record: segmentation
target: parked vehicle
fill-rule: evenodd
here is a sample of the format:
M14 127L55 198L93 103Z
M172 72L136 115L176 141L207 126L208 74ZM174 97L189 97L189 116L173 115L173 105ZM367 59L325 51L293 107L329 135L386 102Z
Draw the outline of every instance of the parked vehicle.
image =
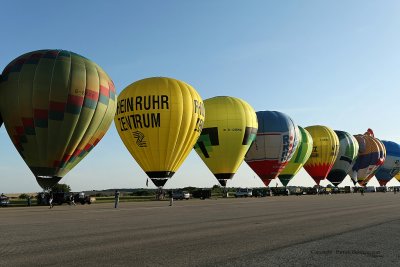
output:
M379 186L381 187L376 187L376 192L387 192L387 190L386 186Z
M313 187L309 187L305 189L304 192L308 195L314 195L318 194L318 192L317 188Z
M266 188L254 188L252 194L255 197L263 197L270 196L270 190Z
M60 205L64 204L65 203L71 205L71 202L70 197L71 193L60 192L54 192L53 195L53 204ZM72 193L73 194L73 198L75 203L79 203L83 205L86 204L90 204L94 202L96 200L95 197L93 197L86 195L82 192L78 193Z
M251 197L253 196L252 191L252 189L248 188L238 188L234 195L236 198L239 197Z
M203 200L211 197L211 189L198 189L194 191L193 190L192 197L195 198L199 198Z
M289 195L289 190L287 188L283 187L272 187L271 189L272 193L274 196L285 195L285 196Z
M352 191L351 187L349 186L345 186L344 189L344 193L351 193Z
M8 197L2 193L0 196L0 206L5 207L9 205L10 204L9 199L9 197Z
M289 193L292 195L303 195L304 193L304 189L301 187L290 187L286 188L289 189Z
M365 192L376 192L376 188L373 186L366 186L365 188Z
M181 200L185 199L186 200L190 199L190 193L187 193L189 192L178 190L180 191L173 191L172 195L173 199L177 199Z

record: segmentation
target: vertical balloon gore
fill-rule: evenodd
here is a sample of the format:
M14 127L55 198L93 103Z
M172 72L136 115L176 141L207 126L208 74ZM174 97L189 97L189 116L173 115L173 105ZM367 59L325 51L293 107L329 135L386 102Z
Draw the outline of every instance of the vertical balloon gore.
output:
M6 129L15 147L36 178L40 186L46 189L55 184L75 166L99 143L111 124L116 108L116 94L113 82L110 78L98 65L86 58L72 52L61 50L41 50L24 54L7 65L2 74L0 85L0 111Z

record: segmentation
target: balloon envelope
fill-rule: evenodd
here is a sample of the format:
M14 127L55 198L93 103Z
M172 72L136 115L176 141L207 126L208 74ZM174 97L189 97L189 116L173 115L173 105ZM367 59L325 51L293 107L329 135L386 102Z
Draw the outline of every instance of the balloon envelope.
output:
M85 157L104 135L111 124L116 108L116 95L114 85L111 79L98 65L86 58L72 52L61 50L41 50L24 54L13 61L3 70L0 94L0 108L6 129L16 148L35 176L39 184L44 188L49 188L56 183L81 160Z
M290 117L283 113L275 111L257 111L258 126L258 130L256 139L251 146L245 158L245 160L253 170L261 179L265 185L268 185L272 179L276 178L287 164L293 155L297 147L299 139L299 134L298 129Z
M383 186L400 172L400 145L397 143L390 141L386 141L382 140L383 145L384 144L386 151L386 156L385 160L383 164L377 171L375 175L381 186Z
M344 131L340 131L334 130L339 139L339 150L338 155L335 161L333 166L328 175L327 178L330 182L336 186L342 182L350 171L352 167L355 163L358 153L359 148L358 143L354 136Z
M195 146L195 150L211 171L218 180L222 186L226 186L226 181L232 178L243 161L245 155L256 136L258 126L256 113L252 107L246 102L238 98L226 96L220 96L204 100L204 105L207 116L202 132Z
M366 184L372 178L379 167L384 163L386 156L386 149L381 141L374 137L373 132L370 130L364 134L354 135L359 144L359 151L357 159L352 169L351 176L355 182L356 180L361 184Z
M298 173L305 163L309 158L311 154L313 145L313 141L311 136L308 131L303 128L299 126L298 127L300 134L299 142L296 150L294 154L286 166L279 175L279 179L285 187L293 177Z
M155 77L141 80L133 83L125 88L121 93L118 99L117 110L114 120L117 130L126 147L137 162L150 178L156 186L163 186L169 178L171 178L186 158L196 142L202 129L204 121L204 107L202 99L193 87L181 81L171 78Z
M339 147L339 140L335 132L330 128L325 126L316 125L304 128L309 132L312 137L313 141L313 150L310 157L306 163L305 162L304 168L308 173L314 180L318 185L320 181L326 178L334 163L336 159L338 153Z

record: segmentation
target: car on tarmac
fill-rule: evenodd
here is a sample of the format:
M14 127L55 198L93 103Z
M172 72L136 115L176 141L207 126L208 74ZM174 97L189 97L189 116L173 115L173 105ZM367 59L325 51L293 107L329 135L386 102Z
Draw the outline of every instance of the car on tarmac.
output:
M3 207L9 206L10 202L9 201L9 197L8 197L2 193L0 196L0 206Z
M270 196L271 194L271 192L269 188L254 188L252 192L252 196L255 197L263 197Z
M190 199L190 193L185 191L179 190L177 191L173 191L172 196L173 199L177 199L181 200L185 199L186 200Z
M198 198L202 200L208 199L211 198L211 189L205 188L200 188L202 189L198 189L192 192L192 197L194 198Z
M241 197L252 197L253 195L253 190L250 188L238 188L234 195L236 197L234 198Z

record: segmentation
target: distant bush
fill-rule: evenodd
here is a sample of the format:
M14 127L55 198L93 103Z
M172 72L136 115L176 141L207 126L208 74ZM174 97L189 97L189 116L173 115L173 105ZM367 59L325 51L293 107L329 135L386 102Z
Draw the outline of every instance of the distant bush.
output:
M24 193L18 196L20 197L17 198L22 199L26 199L30 196Z

